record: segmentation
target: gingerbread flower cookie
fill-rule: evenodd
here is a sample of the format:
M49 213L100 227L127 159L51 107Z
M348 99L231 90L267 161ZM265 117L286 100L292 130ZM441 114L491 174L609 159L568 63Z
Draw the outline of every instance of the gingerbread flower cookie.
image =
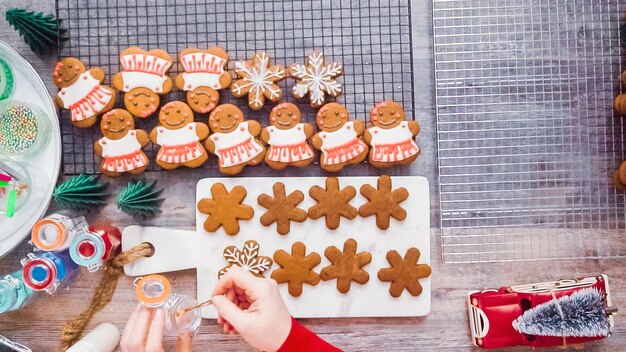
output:
M284 67L279 65L271 65L269 53L263 52L257 52L250 61L235 62L235 72L240 79L234 82L231 87L231 91L234 96L239 97L248 96L248 106L254 110L260 110L265 104L265 100L268 99L273 102L280 101L282 94L282 89L276 85L286 77L286 71Z
M143 173L149 164L149 161L142 149L149 141L148 134L144 131L139 129L135 129L134 120L130 113L122 109L114 109L103 115L100 126L101 131L104 136L97 141L94 146L95 153L103 158L100 169L103 174L112 177L116 177L126 172L133 174Z
M243 201L247 195L245 188L241 186L234 186L230 193L222 183L215 183L211 188L212 199L202 198L198 203L197 207L200 213L209 215L204 223L204 229L208 232L214 232L222 226L225 232L232 237L240 231L239 220L250 220L254 216L254 212L253 208L243 203Z
M344 243L343 252L334 246L328 247L325 251L325 256L329 259L332 264L322 269L320 273L320 278L325 281L337 279L337 288L339 292L346 293L350 290L351 282L354 281L360 284L366 284L369 280L369 274L362 268L371 262L373 256L368 252L363 252L357 253L357 242L353 239L349 239Z
M308 94L310 98L311 106L315 108L322 106L325 102L325 98L326 94L336 97L342 93L342 87L335 79L344 72L342 65L334 62L326 63L323 53L315 51L307 56L307 65L295 64L290 66L288 71L290 76L296 80L296 84L292 89L293 95L297 98L302 98Z
M224 70L230 57L223 48L217 47L212 47L206 50L202 50L195 48L189 48L182 51L179 55L179 60L183 71L176 77L175 82L177 88L187 92L186 96L187 102L193 111L200 113L207 113L214 109L219 102L219 95L218 90L227 88L230 84L232 79L229 73Z
M259 254L259 247L258 242L251 240L245 242L243 247L241 250L234 246L228 246L223 253L224 257L229 264L218 272L218 278L221 278L225 274L233 267L237 267L242 269L248 271L258 277L264 277L263 273L272 267L273 261L269 257L261 256Z
M420 132L420 127L418 123L414 121L407 121L402 107L399 103L392 101L385 101L376 105L372 111L370 117L370 121L372 126L367 129L364 135L364 139L367 144L371 146L368 160L373 166L381 168L394 166L398 164L408 164L414 161L418 157L420 150L413 138Z
M116 92L108 86L102 85L105 77L105 73L103 69L99 67L95 67L87 70L85 65L79 59L68 57L58 62L55 67L53 73L53 82L60 90L55 99L56 104L61 108L70 109L72 123L76 126L82 128L90 127L96 123L98 116L112 109L115 103Z
M337 103L329 103L319 110L316 121L320 131L311 139L311 143L316 149L321 150L320 165L322 169L331 172L339 172L345 165L361 163L367 157L368 147L361 138L365 129L364 123L359 120L349 120L349 116L345 107Z
M219 168L222 173L230 175L234 175L240 173L246 165L254 165L258 164L262 161L265 154L265 146L257 139L261 131L261 127L258 122L251 120L244 121L243 112L234 105L230 104L219 105L210 115L209 120L210 131L214 133L206 140L205 144L208 151L218 157L219 161Z
M160 111L159 116L159 121L160 125L153 129L150 134L150 138L153 143L161 146L156 157L156 163L164 169L169 170L183 166L194 168L201 166L208 159L208 155L201 142L205 140L209 134L209 130L207 125L203 123L193 121L194 116L192 111L188 105L179 101L173 101L163 106Z
M159 95L165 94L170 92L173 86L172 79L166 75L172 65L173 60L169 54L162 50L156 50L146 51L138 47L131 47L121 52L120 57L122 72L115 74L113 78L113 85L118 90L124 92L124 103L127 110L136 117L145 118L155 113L160 102Z
M356 191L354 187L350 186L340 189L339 184L339 180L335 177L330 177L326 179L325 189L314 185L309 191L309 195L318 202L308 210L308 217L315 220L324 216L327 227L332 230L337 229L340 224L341 216L350 219L354 219L358 213L357 209L348 203L356 196Z
M307 141L314 134L314 127L310 124L301 122L301 113L296 105L289 103L281 103L272 109L270 113L270 126L263 128L261 135L261 140L265 143L269 145L265 158L265 163L274 169L281 170L288 166L304 167L309 165L313 162L315 154L312 148Z
M299 297L302 293L304 283L314 286L318 284L320 280L319 275L313 269L322 262L320 255L314 252L306 255L306 247L304 243L300 242L295 242L292 246L290 254L283 250L276 251L273 256L274 260L281 268L277 269L272 272L271 277L278 283L288 283L288 290L290 294L295 297Z
M431 269L429 265L425 264L417 264L421 254L418 249L411 247L407 251L403 259L397 251L393 250L388 252L386 257L391 267L382 269L378 273L379 280L385 282L391 282L389 291L392 297L399 297L405 289L413 296L419 296L423 289L418 280L429 277L431 273Z
M277 227L277 232L282 235L289 234L291 221L295 221L300 223L305 221L308 213L296 206L304 200L304 194L300 191L294 191L287 196L284 183L278 182L273 185L273 197L264 193L260 195L257 200L259 204L268 210L260 217L261 224L268 227L276 221Z
M367 217L375 215L377 225L380 229L385 230L389 228L391 216L397 220L402 221L407 218L407 213L400 205L403 201L407 199L409 195L408 191L404 188L392 189L392 182L389 176L380 176L377 182L377 190L367 183L361 187L360 192L369 201L359 207L358 214L362 217Z

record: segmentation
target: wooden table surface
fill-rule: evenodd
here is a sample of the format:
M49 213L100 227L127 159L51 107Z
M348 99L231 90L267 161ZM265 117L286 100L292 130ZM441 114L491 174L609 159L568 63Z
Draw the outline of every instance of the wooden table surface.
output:
M617 259L545 261L480 264L444 264L441 260L439 229L431 230L432 260L432 311L427 317L417 318L303 319L302 323L332 343L346 350L434 350L453 351L472 350L469 334L465 297L468 290L545 281L604 273L610 277L614 305L621 309L626 302L624 261ZM93 289L99 280L99 274L89 274L84 269L71 289L61 291L52 296L40 295L27 307L19 311L1 315L0 334L30 346L35 351L58 350L60 329L65 321L79 313L87 305ZM431 182L432 224L437 227L438 203L436 168L435 127L432 74L432 39L430 1L414 2L414 29L431 33L431 37L413 36L416 83L415 102L422 129L419 139L423 154L413 168L412 174L427 176ZM203 175L200 171L181 170L167 173L162 172L146 174L145 179L158 178L161 185L167 185L163 207L164 212L156 219L143 223L170 227L193 228L195 202L192 196L195 184ZM88 330L103 322L110 322L122 329L129 315L136 304L131 279L124 277L120 282L112 302L91 321ZM223 335L215 321L204 320L194 343L196 350L219 351L238 351L251 349L238 337ZM35 68L51 89L50 73L56 57L36 57L2 18L0 22L0 39L14 46ZM617 314L613 336L605 340L587 345L586 350L609 351L626 350L626 319ZM88 215L91 222L110 221L122 227L138 222L121 214L112 204L95 214ZM0 4L0 13L11 7L20 6L54 13L54 0L2 0ZM172 279L174 288L178 292L195 295L195 272L186 271L167 275ZM19 261L28 251L29 246L25 243L0 260L0 272L7 273L19 266ZM115 194L130 178L124 177L111 183L110 191ZM174 350L174 340L166 337L166 351ZM184 174L184 182L179 181Z

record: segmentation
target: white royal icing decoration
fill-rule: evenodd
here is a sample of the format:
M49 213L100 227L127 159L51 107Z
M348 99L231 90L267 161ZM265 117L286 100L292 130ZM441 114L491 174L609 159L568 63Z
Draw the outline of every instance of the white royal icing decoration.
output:
M243 78L233 84L231 88L234 94L239 95L249 87L248 95L252 95L252 99L248 100L253 107L259 107L263 106L262 98L267 90L269 100L276 99L280 94L281 90L273 83L284 78L285 70L279 66L274 66L273 70L269 70L270 62L270 57L264 52L256 53L257 65L250 67L244 62L235 62L235 72Z
M372 154L372 160L382 162L394 162L404 160L418 153L419 148L413 139L413 136L408 126L408 121L403 121L398 126L389 129L385 129L375 126L368 129L371 136Z
M100 85L100 81L94 78L89 71L81 74L76 81L70 86L61 89L58 95L63 103L64 107L71 110L71 117L73 121L81 121L100 113L111 100L114 94Z
M135 72L122 72L123 85L123 91L128 92L133 89L138 88L146 88L151 90L155 92L161 92L163 88L163 85L167 79L167 76L161 76L150 73L134 71Z
M300 123L289 129L280 129L273 126L268 127L267 129L269 136L268 144L270 145L268 152L268 160L285 163L306 160L314 156L310 147L306 142L307 137L306 136L303 123Z
M314 52L307 57L308 65L298 64L293 65L291 71L291 76L297 79L297 82L291 90L296 98L301 98L310 93L311 102L316 105L322 105L325 101L325 94L336 96L341 93L342 89L341 85L334 79L342 73L342 65L334 62L324 65L324 55L320 52Z
M65 108L68 108L82 99L91 91L96 87L100 85L100 82L93 77L89 71L83 73L78 77L77 81L70 86L64 88L59 92L59 96L63 103Z
M220 166L225 167L233 166L245 163L253 159L257 156L262 153L263 149L256 141L254 137L249 133L248 121L242 121L233 132L225 133L216 132L209 137L215 143L215 153L219 158L220 162Z
M183 90L188 91L194 90L199 87L209 87L213 89L220 89L220 81L219 81L221 74L217 74L200 72L196 72L192 73L181 73L184 81L184 86Z
M212 88L217 90L222 88L219 81L221 76L224 72L225 59L209 53L198 52L188 54L181 57L180 61L185 72L182 73L184 84L183 90L190 91L202 86Z
M199 139L197 135L197 125L194 121L182 127L177 129L171 130L161 126L157 126L157 144L161 145L162 149L158 151L157 159L169 163L184 163L198 158L204 154L204 148L198 143Z
M116 172L126 172L147 165L147 160L141 151L141 145L137 139L136 130L131 130L123 137L116 140L105 137L101 138L98 142L102 148L103 164L103 169L107 171Z
M357 138L357 134L354 128L354 121L348 121L336 131L330 132L320 132L321 135L326 137L322 139L322 151L340 146L347 144Z
M322 141L322 145L321 149L324 157L322 163L325 165L335 165L348 162L367 150L367 147L363 141L359 139L354 127L354 121L349 121L342 126L339 130L332 132L319 132Z

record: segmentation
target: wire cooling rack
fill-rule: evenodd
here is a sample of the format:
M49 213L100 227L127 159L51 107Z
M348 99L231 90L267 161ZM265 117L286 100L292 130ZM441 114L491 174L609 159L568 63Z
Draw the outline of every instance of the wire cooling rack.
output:
M626 4L618 0L433 0L434 50L435 63L443 260L447 262L470 262L626 256L624 236L625 196L614 189L610 176L621 160L625 159L624 119L613 114L612 101L619 87L617 82L622 71L619 28Z
M106 84L110 84L110 77L120 70L119 51L135 44L146 49L164 49L175 58L182 49L189 47L205 48L216 45L226 48L231 58L229 69L234 68L234 61L249 59L254 52L264 50L269 52L274 63L285 65L304 62L306 54L314 49L322 50L327 59L343 63L344 73L340 80L344 87L344 94L336 100L346 105L353 118L366 119L375 103L384 99L392 99L402 103L407 111L414 111L413 90L410 0L380 0L362 1L340 0L315 0L293 1L266 0L57 0L57 15L68 32L69 38L60 51L59 57L78 57L89 67L102 66L107 73ZM68 111L62 111L63 174L96 173L99 169L99 161L93 152L92 144L101 136L97 125L88 129L77 129L71 125ZM220 102L237 104L243 111L246 117L267 124L267 117L274 104L269 103L261 110L256 112L247 108L247 100L234 98L229 91L220 91ZM300 101L299 106L303 114L303 120L314 123L316 110L309 107L307 101ZM295 102L290 90L294 80L288 79L280 84L283 89L283 100ZM215 157L204 165L208 176L218 174ZM163 103L172 100L184 100L184 94L175 90L162 98ZM157 120L153 117L137 123L138 127L150 131L155 125ZM155 147L147 149L148 158L154 159ZM173 65L169 75L175 77L179 65ZM196 121L206 120L207 116L196 115ZM120 94L118 106L123 106ZM159 169L153 165L150 170Z

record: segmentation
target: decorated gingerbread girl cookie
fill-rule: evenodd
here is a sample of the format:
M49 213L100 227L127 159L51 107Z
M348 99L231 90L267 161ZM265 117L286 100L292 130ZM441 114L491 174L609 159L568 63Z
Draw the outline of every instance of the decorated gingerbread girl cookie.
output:
M121 109L115 109L103 115L100 126L102 132L104 136L95 143L94 148L95 153L103 158L100 169L103 174L112 177L116 177L126 172L133 174L137 174L143 172L149 164L149 161L142 149L149 141L148 135L145 131L135 128L133 116L128 111Z
M266 164L275 169L279 170L291 165L298 167L308 166L313 162L315 154L312 148L307 141L314 133L314 127L310 124L301 122L301 113L296 105L289 103L281 103L272 109L270 113L270 126L263 128L261 135L261 140L269 146L265 158Z
M322 169L331 172L338 172L345 166L351 164L357 164L361 162L366 158L368 151L368 147L361 138L365 129L364 123L359 120L349 120L349 116L345 107L337 103L330 103L323 106L318 112L316 121L318 126L319 132L310 140L313 146L322 152L320 159L320 165Z
M115 103L116 92L111 88L101 84L104 81L105 73L103 69L99 67L95 67L87 70L85 65L79 60L75 58L69 57L58 62L55 67L53 73L53 82L60 90L55 99L56 104L61 108L69 109L71 113L71 119L73 124L78 127L83 128L92 127L97 121L97 116L102 114L112 109Z
M251 120L244 121L242 110L231 104L224 104L215 108L210 115L209 120L209 127L212 133L207 139L205 143L207 150L218 157L219 161L219 168L222 173L230 175L238 174L247 165L255 165L260 163L263 159L266 151L264 145L257 139L261 131L261 126L258 122Z
M160 101L159 95L165 94L170 92L173 86L172 79L167 76L168 71L172 65L173 60L169 54L162 50L158 50L145 51L138 47L132 47L122 51L120 55L120 59L122 71L114 75L113 80L114 87L118 90L124 92L124 103L127 110L133 115L141 118L145 118L153 114L158 108Z
M414 161L418 157L420 150L413 138L420 132L420 127L418 123L414 121L406 121L405 114L402 107L399 103L392 101L383 101L375 106L370 115L370 121L372 126L367 129L364 136L365 141L371 148L368 159L370 164L378 168L390 167L399 164L408 164Z
M194 168L201 166L208 159L208 155L201 142L205 140L209 134L209 130L207 125L203 123L193 121L194 117L193 113L190 107L183 102L177 101L173 101L168 103L162 107L159 113L159 121L160 125L153 129L150 134L150 138L153 143L161 146L156 157L156 163L164 169L169 170L183 166Z
M229 73L224 71L229 59L229 57L225 50L219 47L212 47L206 50L202 50L195 48L189 48L182 51L179 55L179 59L182 71L175 79L176 88L187 92L186 96L187 102L193 111L200 113L207 113L214 109L219 103L219 95L218 90L228 88L232 79Z

